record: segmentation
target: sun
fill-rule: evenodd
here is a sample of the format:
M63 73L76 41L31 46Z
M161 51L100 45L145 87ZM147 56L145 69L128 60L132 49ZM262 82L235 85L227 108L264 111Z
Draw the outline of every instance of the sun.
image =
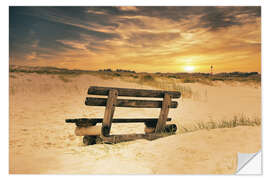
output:
M195 68L195 66L187 65L188 66L184 66L184 70L187 72L193 72Z

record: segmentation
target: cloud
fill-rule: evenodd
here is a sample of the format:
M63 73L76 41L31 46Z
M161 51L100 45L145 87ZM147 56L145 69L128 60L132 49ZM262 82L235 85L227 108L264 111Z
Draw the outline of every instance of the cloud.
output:
M231 7L219 7L215 8L209 7L205 7L204 11L205 13L201 16L200 20L201 22L199 25L204 28L210 28L210 30L218 30L222 28L226 28L231 26L240 25L241 25L246 22L244 20L242 17L246 15L249 18L254 21L253 17L260 17L260 8L252 7L250 8L246 7L242 8L236 7L237 8Z
M250 54L250 60L260 56L260 18L261 14L260 7L156 7L122 7L10 7L10 49L11 63L19 63L24 64L28 62L44 64L50 63L54 66L72 66L81 67L79 66L101 68L106 65L112 63L127 66L144 65L150 69L155 65L155 69L161 68L161 64L173 68L181 63L185 62L185 58L193 57L195 63L207 64L214 59L220 63L226 62L222 58L228 59L228 56L235 56L235 59L245 57ZM209 60L204 60L197 57L208 57Z
M137 33L132 33L128 38L126 41L130 44L135 44L140 46L141 47L154 47L161 46L170 42L178 39L181 38L181 37L180 33L174 32L163 32L159 33L143 32L139 32Z
M121 6L118 8L122 11L138 11L138 8L135 6Z

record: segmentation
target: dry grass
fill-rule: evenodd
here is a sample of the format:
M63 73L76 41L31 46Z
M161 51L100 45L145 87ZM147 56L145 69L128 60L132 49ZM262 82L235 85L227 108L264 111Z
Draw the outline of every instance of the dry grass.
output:
M65 83L72 82L72 81L68 76L62 75L60 75L57 77Z
M221 128L233 128L239 126L260 126L261 124L261 118L259 117L249 117L243 114L239 114L241 115L235 115L232 119L226 120L225 119L218 121L212 121L214 120L206 121L201 121L190 124L178 125L178 132L180 133L193 132L199 130L205 129L207 130Z
M135 79L139 78L146 80L150 80L158 78L175 79L181 80L181 82L186 83L195 83L195 82L204 84L213 85L213 82L217 81L228 82L243 82L261 84L261 74L254 72L240 72L220 73L212 75L208 73L136 73L135 71L123 70L114 71L110 69L105 71L101 70L99 71L77 70L76 69L72 70L68 69L51 67L39 67L21 66L11 65L9 71L12 72L36 73L39 74L57 74L68 75L66 74L72 75L89 74L101 76L103 75L108 78L113 76L120 77L132 77Z
M185 125L179 124L177 125L178 129L176 132L176 134L180 134L184 133L193 132L201 130L208 130L222 128L233 128L239 126L260 126L261 124L261 118L259 117L249 117L243 114L239 114L241 115L235 115L232 119L226 120L214 121L212 120L208 121L204 121L196 122L192 124L183 124ZM105 143L102 139L98 139L98 144L111 144L121 146L121 144L117 144L117 140L116 139L111 143ZM165 133L161 133L161 136L167 137L168 135L173 134L175 134L173 132L169 132Z
M190 98L203 101L207 100L207 91L195 91L191 89L188 85L190 83L199 83L208 85L213 86L217 81L221 81L225 83L242 82L251 85L260 86L261 79L261 75L257 73L240 73L236 72L232 73L223 73L212 75L205 73L137 73L129 71L96 71L74 70L70 70L61 68L47 67L38 67L16 66L10 66L10 72L16 73L17 72L29 73L46 74L51 74L58 75L59 79L66 83L73 82L71 78L83 74L87 74L97 76L103 79L110 80L117 78L125 81L139 83L137 84L145 85L159 89L173 91L180 91L182 95L182 98ZM15 75L10 75L10 78L15 78Z
M190 98L198 100L203 100L207 99L207 91L194 91L187 85L183 85L182 86L181 81L173 79L169 79L165 77L161 78L159 76L159 78L149 75L143 75L145 76L140 76L136 82L135 80L135 82L140 84L150 86L159 89L170 91L177 91L181 92L182 98Z
M16 76L12 74L11 75L10 73L9 78L16 78Z

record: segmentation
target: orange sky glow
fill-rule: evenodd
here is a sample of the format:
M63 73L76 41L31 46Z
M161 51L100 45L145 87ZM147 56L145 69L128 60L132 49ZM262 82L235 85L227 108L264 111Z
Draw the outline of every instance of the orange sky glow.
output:
M160 7L151 7L152 13L147 14L151 9L136 7L105 7L67 9L47 8L36 9L35 7L21 8L10 7L10 64L36 66L51 66L72 69L94 70L111 68L112 69L125 69L143 72L210 72L210 66L213 65L215 73L239 71L246 72L261 72L261 20L259 7L196 7L187 10L183 7L176 7L165 11Z

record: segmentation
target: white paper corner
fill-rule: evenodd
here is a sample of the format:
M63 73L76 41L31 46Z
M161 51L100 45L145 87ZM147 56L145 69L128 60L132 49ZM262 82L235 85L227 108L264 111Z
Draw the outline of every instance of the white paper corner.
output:
M237 158L237 165L238 163L236 174L239 175L262 175L262 164L261 159L262 155L261 150L260 151L256 153L252 153L248 154L246 153L238 153Z

